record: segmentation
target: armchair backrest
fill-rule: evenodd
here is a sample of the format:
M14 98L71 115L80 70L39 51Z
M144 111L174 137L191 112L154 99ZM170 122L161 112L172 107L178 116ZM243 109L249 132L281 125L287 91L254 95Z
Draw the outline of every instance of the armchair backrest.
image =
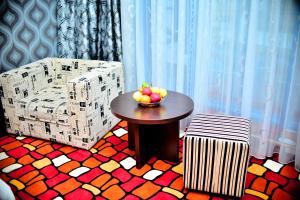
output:
M69 81L87 72L100 67L107 63L106 61L89 60L75 59L67 59L55 58L53 59L52 60L53 64L56 70L56 75L55 84L59 84L60 85L65 84Z
M54 84L55 78L55 69L52 65L52 62L48 59L44 59L20 67L6 72L0 75L0 93L2 104L9 105L13 105L13 101L19 100L32 94L38 91L45 89Z

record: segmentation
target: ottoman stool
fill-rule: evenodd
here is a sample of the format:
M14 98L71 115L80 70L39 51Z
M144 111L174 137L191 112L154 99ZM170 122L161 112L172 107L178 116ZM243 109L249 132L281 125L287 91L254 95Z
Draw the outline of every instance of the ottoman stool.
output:
M249 157L249 147L250 121L239 117L207 114L197 114L192 120L188 128L184 139L183 152L184 174L184 184L185 188L231 196L242 197L245 185L245 179Z

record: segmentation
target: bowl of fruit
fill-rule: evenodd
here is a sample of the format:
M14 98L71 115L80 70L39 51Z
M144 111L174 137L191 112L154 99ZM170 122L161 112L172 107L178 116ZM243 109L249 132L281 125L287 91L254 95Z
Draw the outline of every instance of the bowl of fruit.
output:
M167 95L167 90L163 88L153 87L151 87L148 83L144 82L143 81L142 87L137 91L133 93L133 99L141 106L148 107L152 107L159 106L160 104Z

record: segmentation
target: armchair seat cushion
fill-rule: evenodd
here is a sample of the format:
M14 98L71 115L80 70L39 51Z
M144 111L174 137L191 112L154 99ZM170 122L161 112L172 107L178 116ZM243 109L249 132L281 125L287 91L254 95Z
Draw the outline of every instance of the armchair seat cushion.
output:
M70 115L67 108L67 89L65 85L57 85L45 89L39 92L34 93L34 94L17 101L18 114L21 118L32 120L39 120L45 122L55 123L65 125L69 125L69 120Z

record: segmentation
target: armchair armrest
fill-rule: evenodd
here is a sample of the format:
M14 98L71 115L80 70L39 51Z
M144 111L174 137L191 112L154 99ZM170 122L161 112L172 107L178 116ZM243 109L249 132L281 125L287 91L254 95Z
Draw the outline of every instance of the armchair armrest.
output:
M9 104L13 104L11 97L15 100L19 100L32 94L36 91L39 91L43 89L48 88L50 84L54 81L55 76L55 72L52 66L51 61L46 59L39 61L25 65L21 67L2 73L0 77L0 91L1 101Z
M0 75L0 95L2 104L4 111L5 119L8 132L18 132L19 120L16 114L15 103L17 101L32 94L37 91L47 88L53 81L54 83L55 73L51 61L47 59L43 59L43 60L28 64L18 68L5 72Z
M71 114L70 122L73 134L82 138L87 138L85 140L97 140L99 139L118 122L112 115L110 109L110 101L119 94L124 92L124 82L122 65L115 66L110 64L110 66L105 64L104 67L94 69L78 77L67 82L68 96L68 108Z

